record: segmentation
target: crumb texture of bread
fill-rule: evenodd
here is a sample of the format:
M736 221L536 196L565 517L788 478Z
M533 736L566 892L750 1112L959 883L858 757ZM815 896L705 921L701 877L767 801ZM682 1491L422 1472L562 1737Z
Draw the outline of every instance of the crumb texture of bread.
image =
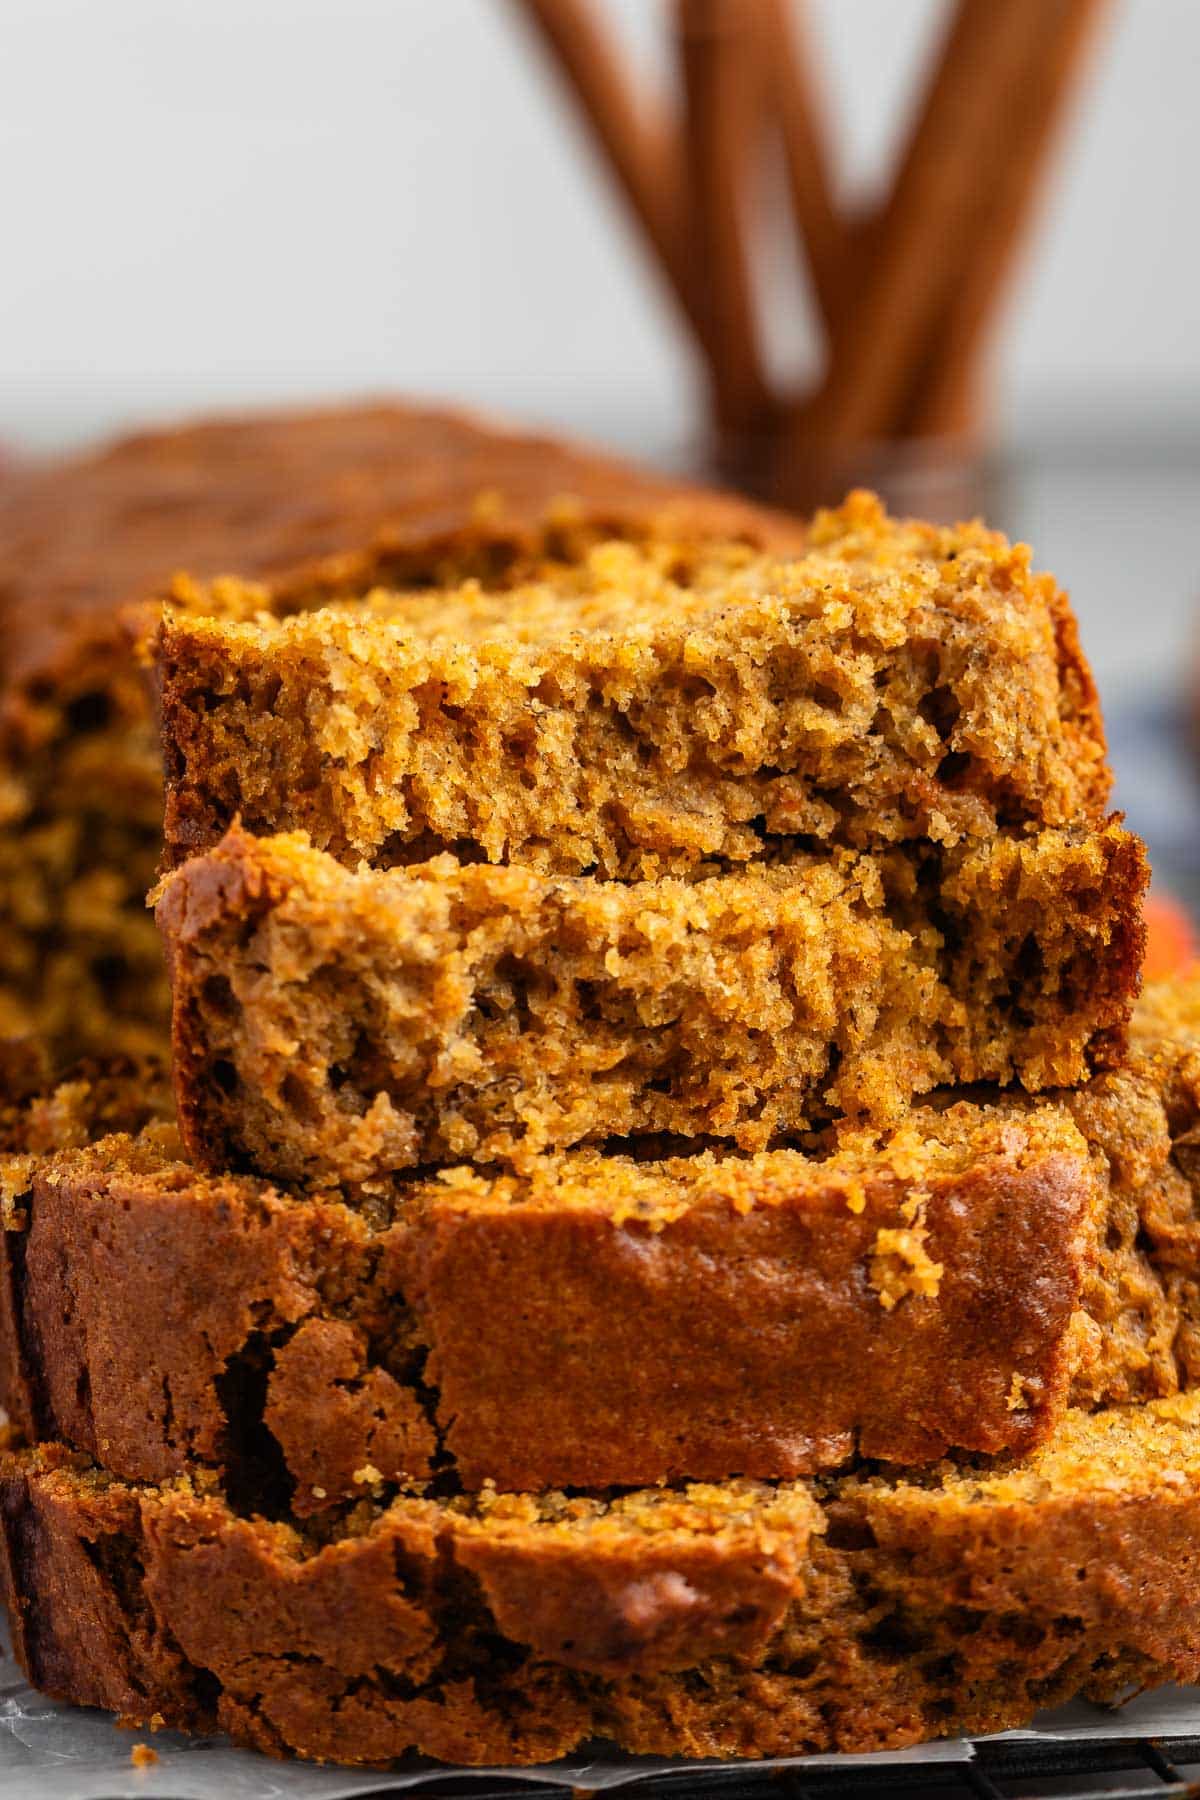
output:
M763 555L743 543L602 542L574 564L548 563L530 579L302 595L244 583L175 584L153 643L162 700L168 862L213 845L237 818L258 835L300 829L346 863L398 864L449 849L559 872L656 877L710 860L753 861L778 836L863 849L919 836L947 845L1015 829L1101 822L1110 785L1098 707L1066 600L1048 577L1031 574L1028 551L976 525L946 529L888 519L873 496L858 493L838 512L818 515L800 556Z
M1143 856L1137 840L1112 826L1098 833L1058 831L935 852L799 854L779 864L624 884L439 858L403 869L349 871L299 836L255 839L239 829L166 879L157 906L173 972L175 1077L181 1128L196 1163L315 1186L362 1181L418 1164L519 1162L544 1151L646 1133L731 1141L747 1152L839 1115L894 1122L918 1093L946 1084L1019 1081L1032 1090L1073 1084L1114 1057L1122 1041L1138 967Z
M226 1730L238 1741L273 1753L379 1765L412 1750L461 1764L546 1761L598 1736L637 1753L760 1756L896 1747L947 1733L1002 1730L1081 1690L1102 1701L1137 1686L1200 1674L1200 1616L1194 1570L1200 1521L1200 1400L1192 1397L1064 1419L1054 1439L1031 1457L982 1470L944 1465L919 1478L852 1475L818 1485L739 1482L634 1492L607 1501L555 1493L361 1503L325 1529L240 1515L219 1492L185 1480L158 1487L126 1485L59 1449L5 1455L0 1462L3 1573L19 1656L31 1680L52 1695L199 1732Z
M1027 1453L1054 1433L1066 1410L1164 1398L1200 1386L1196 1130L1200 1122L1200 1050L1182 997L1172 1024L1151 1026L1164 1004L1152 990L1137 1018L1129 1063L1052 1097L937 1095L889 1130L842 1121L795 1148L740 1155L571 1151L505 1175L465 1167L300 1196L251 1177L198 1174L157 1119L142 1135L12 1157L0 1403L136 1481L210 1472L249 1504L315 1517L368 1492L420 1492L439 1472L465 1487L586 1488L744 1475L773 1479L842 1467L860 1456L924 1465L947 1453Z
M141 676L124 647L84 639L74 646L69 662L44 676L34 700L27 692L0 689L0 1039L36 1038L52 1046L63 1065L86 1055L153 1054L163 1049L169 993L159 945L143 899L160 857L162 810L160 761Z
M144 673L137 667L122 612L160 592L181 566L206 579L235 568L284 594L353 582L491 579L552 552L569 562L599 537L666 532L685 541L711 535L796 547L800 525L741 501L670 481L576 447L443 410L377 404L209 421L130 437L67 461L5 473L0 501L0 1040L37 1033L64 1064L83 1056L162 1051L169 999L154 927L143 905L162 850L161 762Z

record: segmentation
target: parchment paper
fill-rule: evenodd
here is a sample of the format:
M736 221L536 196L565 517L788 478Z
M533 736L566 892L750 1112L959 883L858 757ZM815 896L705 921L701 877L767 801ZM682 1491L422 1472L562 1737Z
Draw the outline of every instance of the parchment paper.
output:
M216 1740L194 1740L166 1730L153 1735L116 1728L109 1715L54 1704L29 1689L4 1646L0 1674L0 1800L275 1800L356 1800L385 1790L435 1794L447 1781L467 1778L520 1780L534 1798L546 1787L577 1787L611 1795L632 1794L649 1775L677 1772L684 1793L689 1773L729 1765L628 1757L607 1747L541 1768L468 1770L413 1760L387 1773L279 1762ZM1080 1701L1040 1717L1030 1730L1001 1734L1011 1739L1069 1741L1078 1739L1200 1736L1200 1689L1164 1688L1109 1712ZM894 1764L967 1763L974 1756L972 1740L952 1739L912 1749L866 1756L820 1756L765 1763L761 1767L881 1767ZM130 1753L136 1743L147 1743L159 1759L146 1769L133 1766Z

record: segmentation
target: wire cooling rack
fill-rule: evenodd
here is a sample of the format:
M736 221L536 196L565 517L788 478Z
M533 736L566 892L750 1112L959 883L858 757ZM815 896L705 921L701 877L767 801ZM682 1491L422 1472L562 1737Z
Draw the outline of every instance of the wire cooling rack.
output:
M759 1800L911 1800L927 1794L936 1800L1073 1800L1180 1800L1184 1796L1200 1796L1200 1738L1179 1743L1147 1741L1050 1746L1000 1745L982 1748L971 1764L913 1764L889 1770L845 1772L829 1769L799 1775L789 1771L679 1772L637 1783L628 1793L649 1800ZM478 1783L439 1785L429 1793L473 1800L513 1800L522 1790L507 1783L481 1789ZM547 1800L584 1800L586 1789L540 1790ZM386 1800L386 1788L377 1799Z
M1200 1737L1182 1739L1087 1740L1067 1743L980 1742L973 1763L919 1763L869 1770L818 1769L811 1771L737 1769L690 1772L684 1769L641 1781L622 1792L634 1800L789 1800L912 1800L928 1794L934 1800L1070 1800L1180 1800L1184 1796L1200 1796ZM481 1787L478 1782L437 1783L429 1795L476 1800L510 1800L531 1790L507 1782ZM543 1800L584 1800L587 1789L540 1789ZM388 1800L386 1787L371 1800Z

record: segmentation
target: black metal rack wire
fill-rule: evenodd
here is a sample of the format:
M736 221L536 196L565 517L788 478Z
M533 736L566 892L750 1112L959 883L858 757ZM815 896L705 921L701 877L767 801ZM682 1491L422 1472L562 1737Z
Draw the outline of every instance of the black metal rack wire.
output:
M927 1794L933 1800L1175 1800L1200 1795L1200 1737L1160 1739L982 1742L972 1763L916 1762L869 1769L757 1770L751 1766L719 1770L678 1770L641 1779L619 1790L619 1800L881 1800L914 1800ZM585 1800L586 1790L452 1780L448 1783L434 1778L426 1792L440 1800L515 1800L518 1795L546 1800ZM372 1794L372 1800L387 1800L387 1789Z

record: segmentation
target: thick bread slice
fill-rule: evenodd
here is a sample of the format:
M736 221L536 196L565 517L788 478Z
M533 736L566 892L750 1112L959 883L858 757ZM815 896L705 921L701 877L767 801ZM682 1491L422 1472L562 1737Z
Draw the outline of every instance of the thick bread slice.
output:
M168 878L157 905L172 964L175 1084L184 1139L195 1162L211 1170L241 1169L308 1186L363 1180L415 1165L523 1160L541 1151L647 1132L730 1140L748 1151L841 1114L891 1123L917 1094L944 1084L1019 1081L1030 1090L1073 1085L1120 1053L1141 954L1142 849L1136 839L1112 827L1097 832L1052 830L941 851L905 846L874 854L796 855L783 864L651 882L606 882L439 858L409 869L349 871L298 835L257 840L239 829Z
M872 495L854 494L841 511L817 516L800 557L764 557L741 544L610 543L517 586L481 583L301 596L253 584L175 585L152 647L161 684L168 863L215 844L237 818L258 835L302 829L341 860L393 866L448 850L560 872L632 877L684 872L709 858L752 861L782 835L865 849L917 836L948 845L997 832L1101 822L1109 788L1102 723L1067 601L1050 578L1031 574L1029 552L976 525L948 529L888 519Z
M62 1436L124 1476L155 1480L207 1463L240 1493L264 1491L305 1513L372 1483L422 1483L448 1454L465 1485L598 1487L684 1477L784 1476L841 1463L857 1451L903 1460L936 1458L951 1444L992 1451L1035 1442L1052 1428L1090 1343L1082 1303L1104 1207L1083 1140L1065 1115L1051 1108L1030 1118L934 1116L890 1141L820 1162L783 1150L744 1161L698 1156L655 1165L583 1154L519 1177L485 1179L461 1169L358 1206L325 1194L298 1200L251 1178L203 1177L151 1144L115 1137L41 1163L30 1182L27 1231L8 1234L23 1393L6 1401L42 1437Z
M1064 1420L1053 1440L1026 1462L980 1470L945 1465L921 1480L860 1476L776 1488L746 1483L633 1493L615 1501L500 1495L446 1502L399 1498L380 1508L363 1505L321 1531L238 1516L221 1496L185 1481L163 1488L126 1486L52 1448L0 1460L5 1585L20 1657L32 1682L55 1696L201 1732L222 1728L261 1750L378 1764L413 1750L463 1763L546 1760L598 1735L638 1752L755 1756L892 1747L947 1733L1004 1729L1081 1690L1108 1701L1137 1686L1200 1675L1200 1395Z
M200 1176L159 1132L10 1162L5 1402L29 1434L64 1438L139 1481L212 1468L235 1494L312 1513L376 1486L415 1486L449 1466L464 1486L583 1487L740 1475L782 1479L867 1456L920 1463L952 1450L1027 1451L1052 1433L1066 1406L1167 1395L1200 1379L1200 1240L1191 1139L1200 1111L1200 1060L1181 990L1167 1026L1138 1025L1132 1063L1050 1103L1012 1100L923 1108L890 1132L846 1128L802 1151L644 1160L580 1151L505 1177L459 1169L421 1180L293 1197L253 1178Z

